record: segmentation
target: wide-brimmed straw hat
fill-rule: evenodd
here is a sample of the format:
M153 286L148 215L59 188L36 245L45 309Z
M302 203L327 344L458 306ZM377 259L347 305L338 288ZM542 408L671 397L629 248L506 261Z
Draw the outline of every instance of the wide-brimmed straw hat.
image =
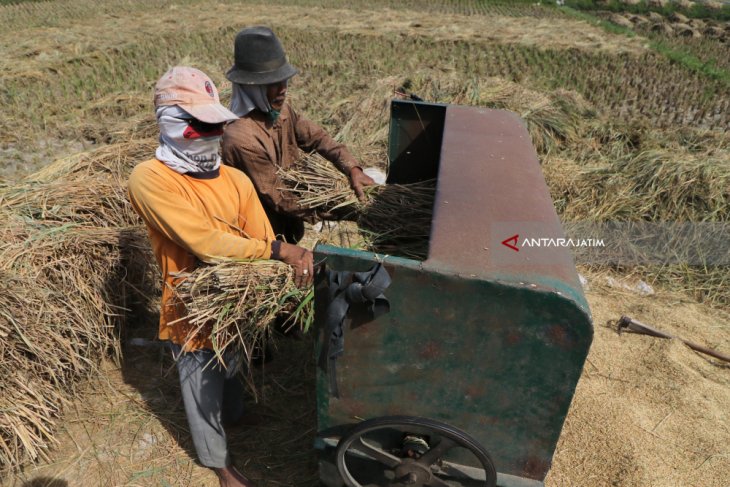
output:
M227 79L234 83L249 85L263 85L277 83L288 79L298 73L297 69L288 63L282 44L270 28L262 26L256 26L244 29L237 34L234 46L234 65L226 74Z
M219 94L211 79L203 72L192 67L176 66L167 71L156 84L154 100L155 107L177 105L195 118L203 122L215 124L236 120L239 118L232 112L220 104Z

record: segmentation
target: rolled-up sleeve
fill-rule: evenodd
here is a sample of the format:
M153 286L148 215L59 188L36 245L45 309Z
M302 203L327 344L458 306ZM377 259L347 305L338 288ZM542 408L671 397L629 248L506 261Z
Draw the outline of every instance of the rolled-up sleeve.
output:
M350 170L358 165L357 161L344 144L337 142L321 127L317 124L296 113L292 108L290 111L294 127L298 147L306 152L311 152L315 151L325 158L333 163L340 171L349 176Z

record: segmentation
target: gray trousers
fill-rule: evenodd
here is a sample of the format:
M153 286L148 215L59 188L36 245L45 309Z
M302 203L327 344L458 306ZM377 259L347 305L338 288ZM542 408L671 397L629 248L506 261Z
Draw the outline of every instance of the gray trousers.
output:
M205 466L211 468L220 468L228 466L231 462L227 446L227 441L223 423L233 423L243 415L245 390L237 376L233 376L214 359L214 353L209 350L201 350L181 354L181 347L173 344L171 347L178 369L184 405L193 442L200 462ZM236 370L237 356L225 357L228 370Z

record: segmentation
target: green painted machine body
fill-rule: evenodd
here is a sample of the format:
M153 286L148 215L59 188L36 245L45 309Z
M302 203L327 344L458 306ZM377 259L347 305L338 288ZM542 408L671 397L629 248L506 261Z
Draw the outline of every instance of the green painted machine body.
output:
M561 228L524 124L516 115L505 111L401 101L392 102L389 182L410 182L437 177L437 189L427 260L418 261L323 245L315 248L315 261L324 263L315 282L315 307L318 353L328 340L326 318L330 303L327 272L362 272L382 263L392 280L385 293L390 310L374 319L356 306L351 307L344 325L344 352L336 361L336 376L324 368L318 370L317 386L319 439L336 438L358 421L382 416L409 415L441 420L469 434L490 453L503 485L541 485L549 469L552 457L592 340L591 316L568 248L514 249L501 244L501 226L521 223L560 232ZM327 485L338 485L331 480L326 442L315 442L322 454L321 475ZM339 394L332 394L330 383L335 379Z

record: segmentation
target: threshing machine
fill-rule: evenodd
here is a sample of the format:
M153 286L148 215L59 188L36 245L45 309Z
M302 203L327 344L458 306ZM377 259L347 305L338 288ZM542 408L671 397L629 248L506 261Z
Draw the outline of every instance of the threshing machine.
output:
M388 183L407 183L435 178L437 183L427 260L419 261L324 245L315 248L315 261L324 263L314 283L318 363L317 392L318 432L314 447L318 450L321 482L329 487L419 486L438 487L473 486L542 487L592 339L590 314L569 248L520 248L520 230L539 228L555 236L563 233L524 122L516 114L501 110L396 100L391 103Z

